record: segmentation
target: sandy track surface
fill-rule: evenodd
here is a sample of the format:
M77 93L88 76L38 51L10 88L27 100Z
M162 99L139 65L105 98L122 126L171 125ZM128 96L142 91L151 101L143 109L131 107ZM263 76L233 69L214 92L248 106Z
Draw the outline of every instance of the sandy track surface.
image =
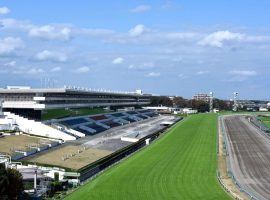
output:
M232 172L236 179L245 190L249 191L250 194L257 199L268 200L270 199L270 140L264 136L262 132L249 123L248 119L244 116L234 115L236 116L228 116L224 117L224 124L228 139L228 146L230 163Z

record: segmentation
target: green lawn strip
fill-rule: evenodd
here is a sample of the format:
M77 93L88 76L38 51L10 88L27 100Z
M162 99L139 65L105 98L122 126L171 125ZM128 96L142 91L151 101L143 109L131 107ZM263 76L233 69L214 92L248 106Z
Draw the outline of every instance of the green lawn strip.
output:
M43 113L42 114L42 120L47 120L59 118L75 116L90 115L106 113L106 111L102 108L80 108L78 109L55 109L47 110Z
M200 114L191 116L181 123L172 128L169 132L153 144L111 168L92 181L86 184L67 197L66 199L146 199L221 199L231 199L223 190L219 184L216 177L217 159L216 154L217 120L217 115L213 114Z
M270 116L260 116L258 117L262 122L262 123L268 127L269 129L270 127Z

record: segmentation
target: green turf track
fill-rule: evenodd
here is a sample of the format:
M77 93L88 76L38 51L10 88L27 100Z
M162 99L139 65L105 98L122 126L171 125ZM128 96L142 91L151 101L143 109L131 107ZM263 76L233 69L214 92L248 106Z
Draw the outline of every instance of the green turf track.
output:
M223 190L219 184L216 177L217 160L216 155L217 119L217 115L213 114L199 114L190 117L184 121L179 123L164 136L153 144L137 153L126 160L108 170L97 178L80 188L65 199L78 199L82 200L86 199L125 200L140 199L155 200L160 199L164 200L171 199L187 199L202 200L209 199L216 200L231 199Z

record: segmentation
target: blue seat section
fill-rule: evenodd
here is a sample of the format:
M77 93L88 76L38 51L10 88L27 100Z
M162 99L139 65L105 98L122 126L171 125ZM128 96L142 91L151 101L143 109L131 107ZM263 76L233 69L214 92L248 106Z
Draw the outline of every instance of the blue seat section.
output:
M125 115L122 113L114 113L116 114L111 114L112 116L117 117L123 117Z
M132 123L133 122L137 121L133 119L128 117L124 117L123 119Z
M133 111L127 111L128 114L132 115L139 114L137 112Z
M142 115L138 115L136 116L142 119L147 119L148 117Z
M125 118L118 118L117 117L116 122L122 125L129 124L130 122L129 121L124 119Z
M75 127L77 128L74 128L74 130L84 133L86 135L93 135L97 134L86 130L79 127Z
M154 117L158 115L157 113L152 112L150 113L144 113L144 115L146 115L150 117Z
M112 128L115 127L120 126L120 124L111 120L109 121L104 122L102 123Z
M145 110L134 111L120 112L103 115L98 115L90 116L92 115L78 117L76 118L68 118L59 120L58 123L71 128L75 130L90 136L108 130L108 129L131 123L139 121L153 117L159 115L155 112L150 110L145 109Z
M62 121L59 122L65 125L71 126L80 124L88 122L90 122L83 118L76 118L74 119L70 119Z
M137 112L141 113L145 113L150 111L148 110L141 110Z
M94 123L92 124L85 125L85 126L90 128L96 130L96 134L97 133L107 130L107 129Z

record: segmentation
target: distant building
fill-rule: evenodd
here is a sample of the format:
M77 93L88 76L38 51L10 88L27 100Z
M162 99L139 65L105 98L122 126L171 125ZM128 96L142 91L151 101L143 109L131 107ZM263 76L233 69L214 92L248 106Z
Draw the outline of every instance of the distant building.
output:
M159 113L171 113L170 107L164 106L146 106L148 107L143 107L143 109L152 110L153 110Z
M268 110L268 109L264 107L260 107L259 110L261 112L267 112Z
M184 108L182 111L182 113L187 114L194 114L198 113L198 110L190 108Z
M218 113L219 111L220 110L216 108L214 109L213 110L214 113Z
M197 93L199 94L195 94L192 98L194 100L209 102L211 97L209 94L203 93Z

